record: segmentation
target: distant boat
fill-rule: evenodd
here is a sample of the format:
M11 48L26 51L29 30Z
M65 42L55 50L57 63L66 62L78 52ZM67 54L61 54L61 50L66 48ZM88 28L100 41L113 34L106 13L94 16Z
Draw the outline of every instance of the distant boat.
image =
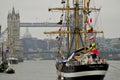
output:
M0 72L4 72L9 66L9 62L8 61L6 58L6 56L4 56L3 46L3 42L2 44L1 51L2 49L1 54L1 59L0 68ZM0 28L1 28L1 27L0 26Z
M7 52L4 52L3 48L3 44L2 42L1 53L2 56L1 57L2 59L0 65L0 72L3 73L3 72L6 73L11 73L11 74L15 73L15 71L11 66L9 60L7 60L7 56L6 56L8 51L9 50L6 50ZM11 67L11 68L10 69L10 67Z
M4 72L10 74L11 74L15 73L15 69L13 69L13 68L9 66Z
M9 67L8 62L4 62L2 61L0 65L0 72L3 72Z
M13 57L9 57L8 59L11 65L12 64L18 64L19 60L18 62L18 58Z
M46 34L60 34L58 35L60 36L56 37L58 41L58 55L56 61L56 68L57 70L58 80L103 80L108 69L109 65L105 59L99 57L99 46L96 44L100 44L96 42L96 37L97 33L103 33L103 31L98 31L93 28L96 26L92 25L92 18L90 17L92 12L100 11L100 9L94 8L90 8L90 2L93 0L73 0L73 8L70 8L69 4L69 0L62 0L62 4L64 4L63 8L50 8L49 11L54 10L63 10L61 11L66 13L65 17L68 17L64 20L68 20L66 22L67 30L62 30L62 28L61 27L59 31L47 32L44 33ZM61 38L63 33L63 35L67 34L67 49L65 49L66 51L61 50L64 49L62 45L62 41L63 41ZM73 16L71 20L70 17L71 19L70 13L70 11L73 11ZM62 21L60 19L60 25L62 25ZM70 25L70 24L75 24L71 26ZM78 17L81 15L83 17ZM63 13L61 17L63 17ZM65 5L66 3L66 7ZM68 2L65 2L66 1ZM66 54L63 54L64 53Z
M15 69L12 68L10 63L9 60L3 59L0 65L0 71L1 73L5 72L3 73L8 73L12 74L15 73Z

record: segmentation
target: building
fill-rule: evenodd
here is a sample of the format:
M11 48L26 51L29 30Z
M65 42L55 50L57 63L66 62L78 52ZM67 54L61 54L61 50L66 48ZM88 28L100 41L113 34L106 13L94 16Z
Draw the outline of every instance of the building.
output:
M20 41L20 25L19 27L20 23L20 18L19 13L16 13L14 8L13 7L12 12L8 13L7 19L8 33L8 41L7 45L10 49L10 55L16 57L21 58L22 57L21 48L20 44L21 46Z

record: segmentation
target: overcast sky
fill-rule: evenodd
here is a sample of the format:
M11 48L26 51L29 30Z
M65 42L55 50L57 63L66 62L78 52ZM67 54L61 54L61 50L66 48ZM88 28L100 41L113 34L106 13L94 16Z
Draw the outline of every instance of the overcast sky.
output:
M60 15L60 13L58 12L48 12L48 8L53 7L57 7L61 6L60 2L62 1L60 0L0 0L0 24L2 25L2 29L5 29L7 26L7 16L9 11L10 13L13 7L14 7L16 11L20 13L20 21L23 22L55 22L59 21ZM119 38L120 36L120 8L119 10L120 6L120 0L94 0L95 3L98 4L99 8L101 5L102 10L101 11L101 26L104 31L105 37L108 38ZM48 28L29 28L30 32L31 33L33 37L41 38L45 38L46 36L42 34L44 32L42 31L47 31L48 29ZM25 28L22 28L21 31L21 36L23 36L24 31L25 33ZM52 30L52 28L49 28L50 29L48 30Z

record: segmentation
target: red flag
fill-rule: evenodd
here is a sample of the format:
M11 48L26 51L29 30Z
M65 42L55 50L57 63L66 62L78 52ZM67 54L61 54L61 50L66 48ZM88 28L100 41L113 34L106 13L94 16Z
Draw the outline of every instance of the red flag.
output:
M92 23L92 18L90 18L90 23Z
M94 36L92 36L88 39L92 41L93 39L94 41Z
M85 4L85 8L86 6L88 9L90 2L90 0L86 0Z
M89 2L87 2L87 8L89 8Z
M89 51L97 55L99 54L99 51L97 49L93 49Z
M88 32L89 33L93 33L93 27L91 27L87 30Z

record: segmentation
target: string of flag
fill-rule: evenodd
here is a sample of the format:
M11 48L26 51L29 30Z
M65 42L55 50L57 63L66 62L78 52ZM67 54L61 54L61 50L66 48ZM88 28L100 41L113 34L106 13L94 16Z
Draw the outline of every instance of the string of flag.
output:
M92 27L93 19L91 17L87 17L86 24L88 26L87 29L87 33L91 35L88 37L88 40L92 42L89 47L89 51L94 54L98 55L99 54L99 50L97 49L96 48L96 43L94 42L95 38L93 34L93 25ZM86 6L84 7L89 8L90 0L86 0ZM90 16L91 11L89 9L87 12L88 16Z

